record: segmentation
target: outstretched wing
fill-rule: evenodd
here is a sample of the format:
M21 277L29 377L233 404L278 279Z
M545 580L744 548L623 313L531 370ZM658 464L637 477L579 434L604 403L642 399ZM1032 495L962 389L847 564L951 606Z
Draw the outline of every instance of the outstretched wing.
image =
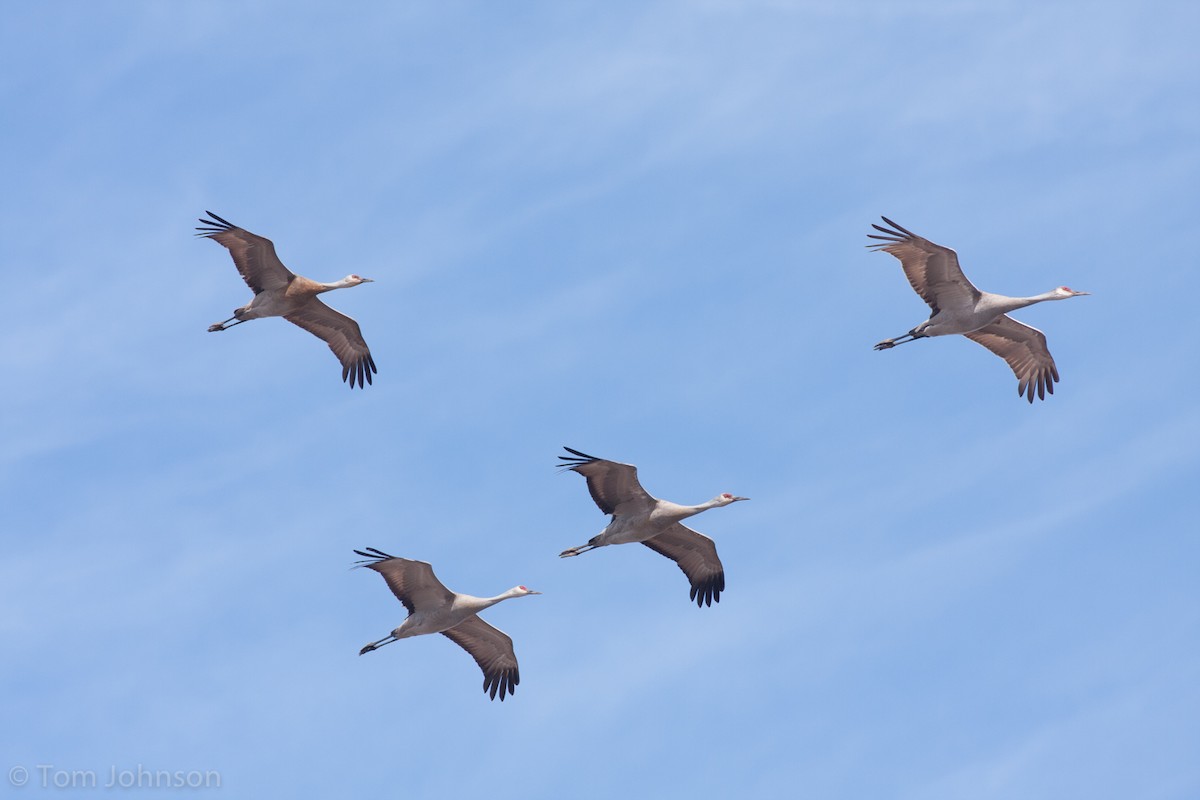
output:
M891 229L872 223L872 227L886 235L868 234L868 238L882 240L879 244L871 243L867 247L889 253L898 259L913 289L931 308L936 315L942 308L974 306L982 294L963 274L954 250L934 243L907 230L887 218L881 217Z
M518 665L511 638L506 634L475 616L441 633L469 652L484 673L483 689L494 700L498 691L501 701L513 693L520 679Z
M364 556L364 560L357 562L356 566L372 569L382 575L392 592L411 614L418 609L448 607L455 599L455 594L446 588L434 574L431 565L426 562L395 557L373 548L368 547L365 551L354 550L356 554Z
M690 599L695 600L698 606L709 605L719 601L720 593L726 588L723 566L717 554L714 542L709 538L679 523L675 523L664 532L641 543L676 562L691 584Z
M377 369L357 322L351 318L327 306L314 296L297 311L284 315L284 318L326 341L343 366L343 378L353 389L356 382L360 388L365 388L364 381L368 384L372 383L372 373L376 373Z
M262 292L286 287L296 276L281 263L270 240L247 231L228 222L210 211L205 211L212 219L199 219L205 227L196 226L197 235L212 239L228 249L241 276L256 295Z
M568 447L563 448L573 455L557 457L564 463L559 465L585 476L590 494L604 514L624 514L647 508L654 503L654 498L647 493L639 483L635 466L594 457Z
M1027 396L1029 403L1033 402L1035 391L1039 399L1044 400L1047 392L1053 394L1053 383L1060 380L1055 363L1048 349L1046 338L1041 331L1017 321L1006 315L1002 315L985 327L965 334L966 337L980 344L1005 360L1012 369L1019 381L1018 394Z

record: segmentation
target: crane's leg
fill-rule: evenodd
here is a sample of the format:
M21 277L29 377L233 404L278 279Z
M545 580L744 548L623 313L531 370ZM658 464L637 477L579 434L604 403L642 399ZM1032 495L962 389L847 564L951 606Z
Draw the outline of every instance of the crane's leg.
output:
M883 350L890 349L900 344L907 343L920 338L927 338L924 334L916 333L915 329L901 336L894 339L886 339L874 345L874 350Z
M222 331L234 326L242 323L246 320L242 320L234 316L222 322L214 324L209 326L208 332L213 332Z
M246 315L251 309L253 301L249 304L235 309L232 316L226 320L209 326L208 331L215 332L224 330L246 321Z
M388 644L399 640L393 635L390 634L382 639L364 646L360 651L359 656Z

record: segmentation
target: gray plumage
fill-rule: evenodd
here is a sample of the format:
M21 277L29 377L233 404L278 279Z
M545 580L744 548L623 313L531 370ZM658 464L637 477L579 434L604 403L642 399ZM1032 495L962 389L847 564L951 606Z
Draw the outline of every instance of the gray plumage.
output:
M373 280L352 274L336 282L322 283L294 274L281 263L271 241L232 224L211 212L206 212L212 219L199 219L205 225L196 227L197 236L213 239L228 250L239 272L255 296L250 303L235 310L230 318L210 326L209 332L222 331L251 319L280 316L325 341L343 366L342 379L352 388L357 384L361 389L372 382L372 374L377 372L376 365L356 321L324 304L316 295L332 290L359 285Z
M636 466L602 459L565 447L571 455L560 456L561 466L584 476L591 496L602 512L613 516L608 526L586 544L563 551L559 557L571 557L601 546L638 542L674 561L684 573L690 583L690 599L703 606L718 602L725 587L724 568L711 539L681 524L681 520L709 509L748 499L724 493L709 501L695 506L685 506L654 498L639 484Z
M484 598L452 592L437 579L429 563L392 556L373 548L353 552L365 558L355 566L371 569L382 575L391 591L410 613L406 620L386 637L366 645L359 651L361 655L404 638L440 632L469 653L484 673L483 690L494 700L498 694L501 701L513 693L521 680L511 637L476 616L479 612L503 600L540 593L519 585L500 595Z
M962 272L955 251L918 236L883 216L888 228L875 224L871 226L884 235L868 234L869 238L881 241L867 246L896 256L912 288L931 308L930 318L900 337L879 342L874 349L883 350L924 337L962 334L1004 359L1018 379L1018 395L1024 395L1031 404L1035 395L1044 400L1046 392L1053 394L1053 383L1059 380L1056 364L1049 351L1043 332L1008 317L1008 312L1044 301L1061 300L1089 294L1063 286L1042 294L1026 297L1011 297L978 290Z

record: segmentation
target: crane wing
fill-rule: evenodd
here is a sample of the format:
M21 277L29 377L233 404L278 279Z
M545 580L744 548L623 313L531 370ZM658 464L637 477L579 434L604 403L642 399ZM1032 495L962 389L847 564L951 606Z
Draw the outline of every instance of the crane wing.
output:
M199 219L205 227L196 226L197 235L212 239L228 249L241 276L256 295L264 291L285 288L296 276L281 263L270 240L247 231L228 222L210 211L205 211L212 219Z
M675 523L660 534L641 543L676 562L691 584L690 599L695 600L698 606L709 605L719 601L720 593L726 588L723 566L717 554L714 542L709 538L679 523Z
M568 447L563 448L573 455L559 457L564 468L577 472L585 477L590 494L603 513L617 515L647 509L654 504L654 500L639 483L635 466L597 458Z
M412 615L417 609L446 607L453 603L456 595L445 587L435 575L429 563L392 556L373 548L368 548L364 551L354 550L356 554L364 556L364 560L357 562L355 566L368 568L380 573L393 593Z
M891 229L873 223L872 227L886 235L868 234L868 238L882 240L879 244L871 243L868 247L889 253L898 259L913 289L931 308L936 315L941 309L974 307L982 294L966 277L960 268L956 252L910 232L887 218L881 217Z
M511 638L503 632L492 626L476 615L441 633L469 652L484 673L483 689L494 700L498 692L502 702L507 694L512 696L520 679L518 665Z
M286 314L284 318L325 341L343 366L343 378L353 389L356 382L360 388L365 388L364 381L368 384L372 383L372 373L377 373L377 369L357 322L351 318L327 306L314 296L304 305L292 313Z
M1053 394L1053 383L1060 380L1055 363L1048 349L1045 335L1041 331L1017 321L1005 314L982 328L964 335L968 338L978 343L1005 360L1012 369L1019 381L1018 394L1027 396L1029 403L1033 402L1035 390L1039 399L1044 399L1047 392Z

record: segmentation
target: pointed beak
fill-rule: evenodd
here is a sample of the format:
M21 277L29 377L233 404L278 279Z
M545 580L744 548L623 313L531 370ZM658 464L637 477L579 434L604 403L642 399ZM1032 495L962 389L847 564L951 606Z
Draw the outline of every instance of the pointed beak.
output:
M365 282L375 282L374 279L368 278L362 278L362 281Z
M531 590L527 593L534 595L539 595L543 594L542 592L538 591Z
M735 496L732 500L731 502L742 501L748 500L751 498L740 496Z

